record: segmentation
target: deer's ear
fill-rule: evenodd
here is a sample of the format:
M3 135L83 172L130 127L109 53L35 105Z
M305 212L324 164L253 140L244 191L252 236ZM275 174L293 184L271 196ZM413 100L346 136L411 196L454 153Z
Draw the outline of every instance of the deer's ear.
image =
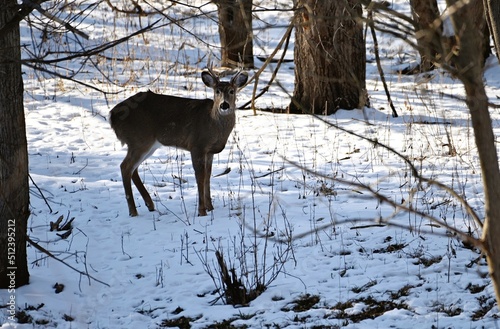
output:
M242 87L247 81L248 79L248 74L245 72L239 72L238 74L231 79L231 83L232 83L238 88Z
M201 75L202 80L206 86L213 88L218 84L219 80L218 78L208 71L203 71Z

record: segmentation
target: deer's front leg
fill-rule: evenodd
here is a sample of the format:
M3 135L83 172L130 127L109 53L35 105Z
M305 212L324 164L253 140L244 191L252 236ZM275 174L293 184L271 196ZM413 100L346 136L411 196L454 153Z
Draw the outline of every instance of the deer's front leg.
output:
M207 205L205 204L206 200L205 194L206 190L205 186L206 182L206 176L207 154L201 151L193 150L191 153L192 161L196 179L198 191L199 200L198 209L198 216L207 216Z
M211 212L214 208L212 203L210 187L210 182L212 170L213 156L213 154L207 154L206 157L206 162L205 171L206 169L205 180L204 189L205 189L204 193L206 210Z

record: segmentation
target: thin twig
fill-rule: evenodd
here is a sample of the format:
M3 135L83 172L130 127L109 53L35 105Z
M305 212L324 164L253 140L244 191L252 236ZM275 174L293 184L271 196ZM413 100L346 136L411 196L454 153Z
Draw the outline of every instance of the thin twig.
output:
M27 66L37 71L40 71L51 75L59 78L71 81L104 94L117 94L117 92L107 92L94 86L78 80L70 76L66 76L57 72L48 70L48 69L42 67L37 65L33 65L30 63L24 62L23 65Z
M379 48L373 21L373 12L369 9L367 22L370 28L374 44L374 50L377 67L383 86L390 106L392 110L392 115L395 119L398 115L391 98L390 92L389 92L384 73L381 63L379 53Z
M32 6L28 6L23 4L19 6L20 10L3 26L0 29L0 36L6 35L10 31L15 28L19 29L19 24L21 20L22 20L30 14L35 8ZM40 5L41 3L49 1L50 0L38 0L34 2L35 4ZM3 7L2 10L6 10Z
M153 6L152 4L145 0L143 0L144 2L165 18L171 23L168 24L173 24L175 25L185 32L190 35L199 42L209 47L219 47L217 46L209 43L205 40L200 37L180 24L180 22L185 20L194 18L202 16L207 16L208 18L208 13L203 12L199 15L191 16L188 18L179 19L175 19L170 16L166 14L161 10Z
M278 169L277 169L269 172L265 174L258 176L253 177L256 179L261 178L262 178L275 173L283 170L285 168L283 167Z
M168 23L156 26L161 20L160 18L147 26L136 31L126 36L121 38L95 47L88 50L74 53L65 57L58 58L47 60L36 58L23 59L21 62L24 65L28 65L28 63L48 64L52 64L60 62L68 61L83 57L89 57L94 55L98 55L106 50L113 48L122 43L123 43L136 36L143 33L166 26L171 25ZM33 68L39 69L37 66Z
M262 66L249 80L246 84L247 86L253 80L255 80L254 87L252 95L252 99L250 102L254 110L254 114L256 114L254 103L256 97L256 93L258 82L260 75L269 64L283 44L286 42L286 46L288 46L289 39L294 25L292 20L289 25L284 35L274 50L266 61ZM265 89L269 87L272 82L275 76L275 73L273 73L273 77L270 81ZM284 57L285 50L280 61L281 62ZM247 102L243 107L249 104ZM281 65L278 65L278 69L279 67Z
M251 104L255 115L256 114L255 101L257 99L263 95L268 91L276 76L284 60L288 47L292 30L293 32L293 20L289 25L284 35L275 49L258 72L254 75L255 81L252 97L250 101L239 107L240 110ZM283 42L285 43L282 54L272 75L266 86L264 87L258 95L256 95L256 91L259 77L263 70L272 62L275 55L279 49L281 49Z
M38 191L39 191L40 195L48 207L51 214L53 211L46 198L39 187L38 186L33 179L29 173L28 176L30 179L32 183Z
M35 9L40 13L45 16L49 19L58 23L65 27L68 30L82 37L87 40L89 39L89 35L83 32L72 26L58 17L48 12L41 7L39 3L28 0L24 0L22 3L27 4Z
M88 273L82 271L65 262L64 260L60 259L54 255L48 250L44 248L37 243L32 240L27 236L26 235L26 240L33 246L38 250L43 253L68 267L81 275L85 276L97 282L107 286L110 287L110 285L92 276Z
M393 148L385 144L349 130L333 123L318 115L314 115L315 118L330 126L335 128L366 141L372 143L375 147L379 146L384 148L396 155L404 161L409 167L412 172L413 176L418 179L420 183L424 182L442 189L449 193L462 204L465 208L466 212L470 214L478 226L482 228L483 224L479 217L472 207L468 203L465 199L460 196L456 191L442 183L422 176L410 160L405 156L397 151Z

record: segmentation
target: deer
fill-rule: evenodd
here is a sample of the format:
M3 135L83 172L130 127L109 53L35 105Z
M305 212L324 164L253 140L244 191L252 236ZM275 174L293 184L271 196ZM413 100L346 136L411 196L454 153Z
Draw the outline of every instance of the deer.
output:
M248 77L247 73L240 71L235 74L230 81L221 81L217 75L210 68L201 73L201 79L206 86L212 88L214 92L213 99L195 99L159 94L150 91L138 93L118 104L110 112L110 124L120 142L127 145L127 153L120 166L124 190L130 216L134 217L138 215L132 192L131 180L141 195L149 211L155 211L153 202L138 174L138 168L141 163L152 155L160 146L173 146L190 152L198 190L198 216L206 216L207 212L214 209L211 198L210 181L214 154L222 152L235 125L236 96L238 91L246 84Z

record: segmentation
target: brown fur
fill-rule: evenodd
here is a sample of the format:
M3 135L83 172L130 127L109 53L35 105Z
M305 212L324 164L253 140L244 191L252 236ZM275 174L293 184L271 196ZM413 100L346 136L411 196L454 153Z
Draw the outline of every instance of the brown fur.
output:
M198 187L199 196L198 215L203 216L213 209L210 194L210 183L213 155L222 151L235 124L235 105L237 89L243 86L247 80L247 74L239 73L229 82L221 82L211 71L202 73L203 82L214 89L214 99L193 99L157 94L150 91L138 93L115 106L110 113L111 126L122 143L128 145L128 152L121 165L122 178L130 215L136 216L137 212L131 189L131 179L136 186L150 211L154 211L154 206L150 196L139 177L137 170L138 166L147 158L152 155L159 145L172 146L190 151Z

